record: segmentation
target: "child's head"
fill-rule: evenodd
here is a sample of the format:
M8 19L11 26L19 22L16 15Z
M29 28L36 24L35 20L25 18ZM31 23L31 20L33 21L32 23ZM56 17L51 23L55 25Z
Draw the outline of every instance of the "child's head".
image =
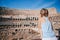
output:
M42 18L42 16L48 17L48 10L44 8L42 8L40 12Z

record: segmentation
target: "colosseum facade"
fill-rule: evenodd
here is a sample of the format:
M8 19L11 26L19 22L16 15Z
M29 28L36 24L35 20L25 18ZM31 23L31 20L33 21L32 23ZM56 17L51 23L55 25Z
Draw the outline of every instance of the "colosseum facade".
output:
M39 21L40 11L41 10L23 10L13 9L2 7L0 7L0 40L28 40L41 39L40 36L41 38L41 34L39 32L40 30L38 30L38 26L40 26L38 22L39 22L38 19ZM60 15L56 10L55 8L48 8L49 13L49 17L51 17L51 21L53 25L54 31L56 34L57 35L59 35L57 30L55 30L60 28ZM38 31L38 32L37 32L37 31Z

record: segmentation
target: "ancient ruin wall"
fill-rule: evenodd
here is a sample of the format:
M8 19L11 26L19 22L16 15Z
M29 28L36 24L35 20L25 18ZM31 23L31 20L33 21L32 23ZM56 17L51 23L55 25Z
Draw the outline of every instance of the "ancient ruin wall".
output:
M39 33L36 31L38 27L36 26L38 26L38 22L40 14L40 10L23 10L9 9L2 9L4 10L0 10L0 36L1 34L0 39L3 40L19 40L23 39L24 40L28 40L38 38L36 39L40 38L40 33ZM59 17L60 14L57 13L55 8L50 8L48 9L49 13L49 17L51 17L51 19L55 33L57 34L55 35L58 35L58 31L55 30L59 28L60 28L60 15ZM39 30L38 29L38 31L39 31Z

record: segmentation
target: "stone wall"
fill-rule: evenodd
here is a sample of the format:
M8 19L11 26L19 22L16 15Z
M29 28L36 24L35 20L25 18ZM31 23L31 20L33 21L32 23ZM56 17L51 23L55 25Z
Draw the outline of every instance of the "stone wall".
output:
M40 10L24 10L10 9L4 9L4 7L2 11L0 8L0 14L1 12L0 17L0 33L1 37L0 35L0 40L29 40L36 39L34 38L40 39L40 35L42 35L36 31L39 31L37 25L38 27L38 22L40 14ZM57 13L56 10L57 9L51 8L48 9L49 13L49 17L51 17L51 21L53 25L54 31L56 34L57 36L58 34L58 32L54 29L56 29L60 28L60 15L59 17L60 14Z

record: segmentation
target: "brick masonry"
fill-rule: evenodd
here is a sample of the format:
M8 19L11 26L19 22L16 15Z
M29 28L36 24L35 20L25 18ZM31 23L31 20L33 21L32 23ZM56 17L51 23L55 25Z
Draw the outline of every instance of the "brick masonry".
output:
M40 10L21 10L13 9L5 8L1 8L0 11L0 40L28 40L37 39L41 39L40 36L41 38L41 34L39 32L40 30L38 30L38 24L39 25L40 28L40 26L39 23L38 23L39 21L38 22L40 14ZM57 13L55 8L48 8L49 14L49 18L50 16L51 20L54 30L55 34L58 35L58 31L55 30L60 28L60 14ZM37 32L37 31L38 31L38 32Z

